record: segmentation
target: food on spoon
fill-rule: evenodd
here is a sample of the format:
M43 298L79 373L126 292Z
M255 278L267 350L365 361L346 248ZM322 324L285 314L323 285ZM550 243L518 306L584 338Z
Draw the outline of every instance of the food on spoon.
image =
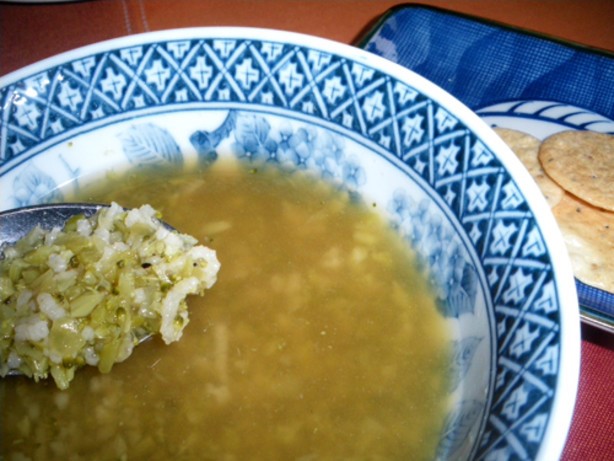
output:
M564 194L564 190L546 174L539 161L538 156L541 141L535 137L525 133L515 130L503 128L495 128L495 131L517 156L531 174L537 183L551 208L557 205Z
M539 159L546 173L565 190L593 206L614 212L614 136L606 134L586 131L566 131L551 136L544 140L539 150Z
M197 244L196 238L166 228L156 217L156 212L150 205L127 211L115 203L90 217L76 216L67 221L64 229L57 228L47 231L37 227L17 243L3 246L3 258L0 262L0 377L16 371L37 381L51 375L59 389L67 389L77 368L87 364L98 367L101 372L109 372L114 364L125 360L139 341L158 332L166 344L179 340L189 320L186 299L189 294L202 294L215 283L220 265L213 250Z

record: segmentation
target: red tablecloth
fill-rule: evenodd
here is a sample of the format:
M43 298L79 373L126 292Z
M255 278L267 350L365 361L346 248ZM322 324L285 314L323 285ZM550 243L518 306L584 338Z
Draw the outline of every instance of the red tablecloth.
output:
M229 25L263 27L302 32L351 43L363 34L373 22L389 8L400 3L388 0L234 0L91 0L81 2L46 4L22 4L0 3L0 75L60 52L106 39L144 31L193 26ZM614 0L471 0L437 1L423 0L419 2L479 16L607 50L614 51ZM575 414L563 457L565 461L614 460L614 337L598 330L583 327L581 375Z

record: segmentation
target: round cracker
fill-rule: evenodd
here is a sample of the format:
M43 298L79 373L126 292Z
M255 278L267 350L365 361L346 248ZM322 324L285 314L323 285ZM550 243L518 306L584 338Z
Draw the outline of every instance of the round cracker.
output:
M585 131L566 131L551 136L544 141L539 150L539 159L546 173L564 189L585 201L597 207L607 210L614 211L614 136L605 134Z
M535 180L551 208L553 208L560 201L564 194L564 190L555 182L547 176L539 161L538 156L541 141L537 138L531 135L515 130L504 128L494 128L495 131L517 156L531 174Z
M574 273L578 279L590 285L614 293L614 213L600 209L578 199L570 194L565 194L557 206L553 209L553 213L561 229L571 260Z

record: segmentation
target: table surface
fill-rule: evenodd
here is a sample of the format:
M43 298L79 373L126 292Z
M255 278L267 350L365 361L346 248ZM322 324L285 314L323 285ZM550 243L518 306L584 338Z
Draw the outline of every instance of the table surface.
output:
M63 3L0 3L0 75L58 53L106 39L147 31L192 26L247 26L272 28L306 33L348 43L355 43L383 13L402 2L383 0L103 0ZM614 0L460 0L438 1L421 0L421 4L427 4L473 15L614 52ZM583 326L581 374L574 417L562 460L614 460L614 335Z

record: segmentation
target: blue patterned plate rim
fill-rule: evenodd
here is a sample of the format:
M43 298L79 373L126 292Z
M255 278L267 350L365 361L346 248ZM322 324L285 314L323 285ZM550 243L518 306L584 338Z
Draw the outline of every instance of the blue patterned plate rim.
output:
M526 203L543 235L548 235L548 239L544 242L552 265L557 270L553 272L559 302L560 354L558 371L556 375L556 393L550 395L553 401L548 417L549 421L539 445L538 458L548 459L561 453L567 431L570 426L578 383L580 343L579 318L576 292L571 267L560 232L544 198L526 170L512 152L481 118L461 102L433 83L413 72L384 58L360 49L329 40L297 33L253 28L227 27L177 29L147 33L109 40L57 55L13 72L0 78L0 92L10 92L9 87L48 69L72 62L92 55L161 42L207 39L231 39L261 42L275 42L325 53L372 69L400 82L409 82L410 86L422 92L430 99L455 115L476 138L494 153L497 159L515 183L521 184ZM59 143L71 134L71 129L63 136L57 136L45 143L45 147ZM0 157L6 154L6 139L0 139Z

